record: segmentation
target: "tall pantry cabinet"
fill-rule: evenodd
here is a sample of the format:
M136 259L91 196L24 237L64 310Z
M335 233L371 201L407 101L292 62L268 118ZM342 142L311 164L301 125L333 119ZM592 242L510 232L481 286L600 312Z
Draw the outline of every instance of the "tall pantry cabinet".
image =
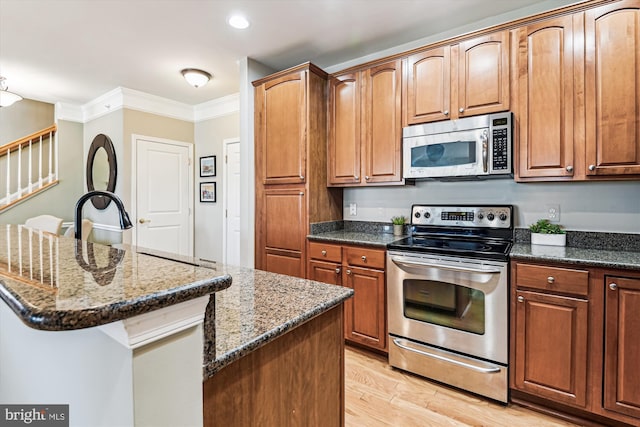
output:
M310 223L342 219L342 189L327 189L326 114L327 73L310 63L305 63L253 82L255 89L255 225L256 229L255 268L305 278L306 254L306 240Z

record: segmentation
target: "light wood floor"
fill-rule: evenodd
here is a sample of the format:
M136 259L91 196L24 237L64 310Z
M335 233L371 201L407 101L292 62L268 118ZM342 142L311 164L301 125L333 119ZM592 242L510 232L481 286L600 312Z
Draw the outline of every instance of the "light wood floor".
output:
M400 427L455 426L526 427L571 426L575 425L555 418L549 417L513 404L505 406L474 395L443 386L414 375L390 367L382 356L346 346L345 377L346 405L345 426L350 427L360 427L389 426Z

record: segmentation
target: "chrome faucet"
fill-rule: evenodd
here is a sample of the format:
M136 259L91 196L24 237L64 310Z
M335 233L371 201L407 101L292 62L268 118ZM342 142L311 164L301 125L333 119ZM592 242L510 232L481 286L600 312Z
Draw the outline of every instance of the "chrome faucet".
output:
M91 199L93 197L106 197L112 200L115 204L119 212L120 218L120 225L121 229L128 229L133 227L128 214L125 209L122 201L118 196L111 192L105 191L97 191L91 191L81 196L76 204L74 223L75 231L75 238L81 241L81 223L82 209L87 200Z

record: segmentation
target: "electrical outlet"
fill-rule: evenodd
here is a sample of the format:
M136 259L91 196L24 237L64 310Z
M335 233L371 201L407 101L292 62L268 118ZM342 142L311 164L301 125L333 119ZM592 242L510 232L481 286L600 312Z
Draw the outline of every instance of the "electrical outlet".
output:
M547 218L550 222L560 222L560 205L556 204L547 204L546 206Z
M349 206L349 210L350 216L357 216L357 206L355 203L351 203Z

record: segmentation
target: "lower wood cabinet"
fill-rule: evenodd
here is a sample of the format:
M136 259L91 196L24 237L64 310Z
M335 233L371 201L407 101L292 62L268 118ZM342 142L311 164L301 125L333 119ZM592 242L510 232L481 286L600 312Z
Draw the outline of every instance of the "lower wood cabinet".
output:
M512 261L511 272L511 373L510 381L511 397L514 402L535 407L577 421L586 420L607 425L616 422L640 426L640 310L640 271L594 268L564 264L552 264Z
M386 299L385 274L384 267L386 251L382 249L345 245L338 245L319 242L309 242L308 247L309 259L307 265L307 278L332 284L345 286L354 289L354 297L346 301L344 305L344 331L346 340L382 352L387 352Z
M606 304L605 313L604 387L604 409L640 419L640 278L629 278L609 276L605 280L605 300Z

